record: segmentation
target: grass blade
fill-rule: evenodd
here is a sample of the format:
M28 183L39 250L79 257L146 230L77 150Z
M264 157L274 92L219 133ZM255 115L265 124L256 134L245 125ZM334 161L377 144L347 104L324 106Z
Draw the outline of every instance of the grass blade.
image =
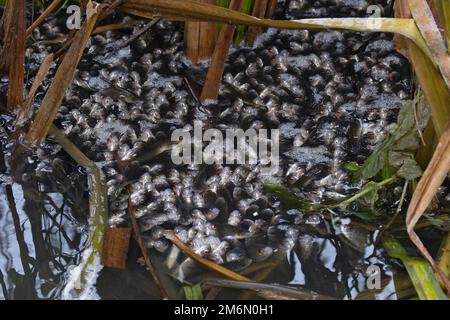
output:
M432 59L432 55L429 50L413 19L383 18L350 18L328 19L329 18L293 20L292 21L282 20L260 19L239 12L212 5L202 4L189 0L173 0L169 1L161 0L129 0L121 6L123 11L143 17L152 18L156 14L177 16L188 20L192 19L197 20L212 21L242 25L279 28L284 29L310 29L321 30L334 29L346 31L373 32L388 32L401 34L412 40L426 55Z
M390 238L383 241L383 245L391 257L401 260L405 267L421 300L447 300L447 298L439 284L433 272L433 270L425 260L408 256L405 250L398 241L393 238Z
M179 239L173 231L165 231L165 237L169 240L175 245L183 252L195 261L208 268L228 278L239 281L251 281L250 279L234 272L215 263L200 256L195 253L186 245Z
M265 295L267 298L271 298L275 300L335 300L335 298L330 297L314 293L291 288L284 286L260 283L239 281L222 279L208 279L203 282L203 286L214 286L235 289L244 290L248 290L252 291L256 293Z
M253 7L252 16L259 18L265 18L268 4L268 0L255 0L254 3ZM263 29L261 27L251 26L248 28L247 37L247 42L249 46L253 46L254 42L259 34L261 33Z

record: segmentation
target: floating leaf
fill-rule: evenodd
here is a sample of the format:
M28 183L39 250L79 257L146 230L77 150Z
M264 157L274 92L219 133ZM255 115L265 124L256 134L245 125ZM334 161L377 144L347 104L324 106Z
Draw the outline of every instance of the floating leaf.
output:
M421 168L414 159L406 159L402 166L397 173L397 175L406 180L413 180L418 178L422 176L423 172Z
M355 180L366 180L375 177L385 166L388 161L391 166L399 168L398 164L402 164L404 161L403 159L400 163L398 157L400 152L408 151L412 152L418 148L419 142L418 132L416 127L415 112L414 113L416 102L408 100L400 111L396 127L391 131L388 138L383 143L379 145L373 153L368 157L364 163L354 175ZM396 151L396 154L389 154L393 151ZM390 161L392 158L393 162Z
M242 25L237 27L235 39L235 44L234 42L235 47L238 47L241 43L244 40L247 29L247 27ZM253 0L244 0L241 8L241 12L245 14L250 14Z

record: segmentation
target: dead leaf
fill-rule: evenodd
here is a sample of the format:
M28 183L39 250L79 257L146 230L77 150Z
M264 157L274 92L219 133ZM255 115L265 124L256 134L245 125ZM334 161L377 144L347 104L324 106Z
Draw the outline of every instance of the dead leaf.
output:
M32 117L32 105L34 101L36 93L38 89L51 67L53 62L54 55L52 54L47 55L43 61L37 73L27 98L24 102L22 107L16 119L16 126L21 126Z
M406 219L407 231L412 241L417 247L422 254L429 262L440 278L446 289L450 291L450 281L442 270L430 254L414 230L415 226L426 210L431 202L437 191L447 176L450 170L450 126L441 137L433 157L421 179L418 184L409 206Z
M408 0L410 10L415 21L424 39L428 46L436 64L440 70L448 88L450 89L450 55L449 55L444 41L439 30L430 8L425 0Z

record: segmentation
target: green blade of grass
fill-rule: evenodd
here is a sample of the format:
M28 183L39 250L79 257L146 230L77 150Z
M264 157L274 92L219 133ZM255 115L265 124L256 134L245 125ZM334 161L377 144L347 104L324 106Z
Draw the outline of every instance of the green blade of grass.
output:
M398 241L393 238L390 238L383 241L383 245L389 255L394 258L401 260L405 267L411 279L419 297L422 300L448 300L440 285L431 267L426 260L420 258L410 257L406 252L406 251Z
M235 47L239 47L239 46L244 39L246 35L247 27L242 25L240 25L237 29L234 43ZM241 12L245 14L250 14L252 6L252 0L244 0L241 8Z

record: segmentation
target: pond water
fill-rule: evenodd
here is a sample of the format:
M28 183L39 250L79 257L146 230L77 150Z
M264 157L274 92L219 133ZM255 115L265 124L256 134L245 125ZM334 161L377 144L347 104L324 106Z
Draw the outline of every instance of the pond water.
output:
M349 161L362 162L383 139L396 120L399 109L412 94L409 65L394 49L391 35L330 32L281 31L267 30L253 46L231 50L219 99L205 106L199 106L192 95L200 87L207 65L193 66L183 56L182 29L179 25L162 21L136 42L121 48L119 44L130 37L131 31L116 31L94 37L89 44L73 85L67 94L56 123L81 150L105 171L109 188L110 226L130 226L126 211L129 195L124 185L131 185L130 190L144 199L133 204L140 215L139 221L150 256L171 298L181 297L182 282L196 284L214 275L175 250L168 242L153 235L158 227L172 229L199 254L260 282L287 286L300 291L338 299L404 299L416 295L400 264L388 257L378 242L379 224L371 232L349 211L326 211L308 215L284 209L280 201L261 192L264 182L282 183L312 201L341 199L362 187L352 183L340 166ZM3 116L0 134L2 155L0 163L0 299L59 299L67 281L68 271L79 263L87 238L88 189L85 170L79 167L51 138L40 151L21 164L19 177L10 177L11 117ZM250 183L240 181L239 173L248 178L253 169L237 166L205 167L199 166L174 166L164 152L144 161L126 162L139 159L168 138L175 128L188 128L194 120L201 120L207 126L219 128L233 127L280 128L282 168L280 172L264 180L260 176ZM160 294L141 262L139 248L132 240L126 270L102 269L95 288L99 297L105 299L161 299ZM392 1L280 1L276 18L368 16L368 5L380 5L382 15L391 16ZM64 30L59 18L42 27L28 55L27 66L36 68L50 48L37 42ZM218 209L219 218L208 218L209 210L198 212L185 199L177 185L203 197L214 189L215 204L208 209ZM241 290L209 290L207 298L259 298ZM386 194L383 214L393 215L402 189L399 185L392 194ZM367 274L374 266L381 274L381 289L367 291ZM427 232L428 245L436 251L441 234L434 230ZM259 229L256 237L238 238L237 232L246 227ZM147 208L160 200L163 214L157 216ZM236 225L230 224L230 215L245 215ZM263 258L254 248L262 248L271 254ZM130 19L119 15L111 19L110 23ZM230 180L234 183L232 192L222 180ZM47 82L38 94L37 105L42 98ZM152 183L150 190L142 181L148 178ZM6 84L4 80L0 85L3 99ZM218 249L220 244L228 246L223 252ZM121 173L124 162L131 165Z

